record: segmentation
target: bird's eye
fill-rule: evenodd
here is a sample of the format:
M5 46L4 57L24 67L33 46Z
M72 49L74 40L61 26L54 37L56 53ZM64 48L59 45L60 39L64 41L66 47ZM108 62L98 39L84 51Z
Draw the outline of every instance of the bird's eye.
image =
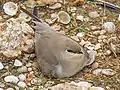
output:
M79 51L67 50L69 52L79 54L83 54L83 52L81 50Z

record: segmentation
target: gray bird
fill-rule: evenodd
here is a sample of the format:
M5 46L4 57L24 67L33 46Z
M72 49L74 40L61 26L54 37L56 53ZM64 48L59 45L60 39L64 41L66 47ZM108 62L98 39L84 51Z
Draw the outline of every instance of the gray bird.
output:
M50 75L57 78L69 77L74 75L78 72L83 69L83 67L87 66L87 65L91 64L91 62L89 58L88 54L80 44L76 42L76 41L65 35L59 33L54 30L47 24L43 22L40 22L34 21L35 25L36 24L33 28L35 29L35 48L36 54L38 65L40 68L43 74L48 76L49 75Z

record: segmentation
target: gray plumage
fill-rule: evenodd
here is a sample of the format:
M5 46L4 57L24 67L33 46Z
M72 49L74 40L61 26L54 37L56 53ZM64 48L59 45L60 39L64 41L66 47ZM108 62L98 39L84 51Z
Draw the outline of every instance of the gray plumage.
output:
M84 67L89 64L88 55L87 53L82 46L81 46L74 40L69 37L59 33L54 30L48 25L45 23L37 22L33 22L37 25L34 26L35 32L35 48L36 54L38 65L39 66L41 70L44 75L50 75L54 77L60 78L73 76L74 75L78 72L84 68L82 67Z

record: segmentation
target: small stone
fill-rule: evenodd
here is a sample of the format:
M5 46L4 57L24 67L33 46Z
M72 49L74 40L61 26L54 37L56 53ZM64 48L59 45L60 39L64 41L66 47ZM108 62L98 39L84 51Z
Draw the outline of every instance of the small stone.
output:
M0 90L5 90L2 88L0 88Z
M94 69L92 73L96 75L100 75L102 70L103 69L95 69L95 71Z
M83 37L85 34L82 32L78 33L76 36L79 38Z
M33 70L32 69L30 66L28 69L29 72Z
M14 66L19 67L23 65L21 61L17 59L15 59L14 64Z
M94 18L95 18L99 17L99 15L97 11L93 11L89 13L89 17Z
M111 69L102 69L101 73L105 75L109 75L112 76L112 75L116 74L116 71L115 71Z
M51 18L53 22L57 20L58 16L57 13L52 13L51 16Z
M17 77L19 77L20 81L22 81L26 80L26 76L23 74L21 74Z
M94 31L93 34L95 35L97 35L101 32L99 31Z
M93 31L98 29L98 27L96 26L92 26L90 27L92 31L93 29Z
M106 90L104 88L100 87L95 87L93 86L88 89L90 90Z
M106 22L103 24L103 28L108 32L111 33L115 32L115 30L116 28L114 23L112 22Z
M4 21L3 20L2 16L0 16L0 22Z
M26 65L26 67L31 67L32 65L32 63L28 62Z
M49 6L49 8L55 10L53 9L58 9L62 7L63 6L59 3L57 3L51 6Z
M5 90L15 90L12 88L8 88Z
M69 10L70 8L70 12L73 12L71 13L76 12L77 8L75 7L70 7Z
M45 21L49 24L53 24L54 22L50 19L45 19Z
M20 81L20 83L19 81L17 85L20 87L25 88L27 86L25 82Z
M84 21L84 17L82 15L78 15L77 17L76 15L76 19L82 21L83 22Z
M112 52L109 50L107 50L105 54L106 55L110 55Z
M27 72L27 67L25 66L23 66L19 68L16 70L20 73Z
M5 66L1 63L3 62L0 62L0 69L1 71L4 67Z
M93 69L99 68L98 67L99 63L95 62L91 65L92 70Z
M38 82L40 82L38 78L34 78L31 80L31 84L35 84L33 85L38 84ZM41 82L42 82L42 81L41 80Z
M76 36L72 36L71 38L77 41L79 41L78 37Z
M92 86L92 84L84 81L81 81L77 83L76 82L72 82L70 83L77 86L81 86L86 88L87 89Z
M97 50L101 48L101 44L99 43L98 42L95 46L95 50Z
M5 82L16 83L19 81L18 77L14 76L15 75L10 75L8 76L7 76L4 78Z

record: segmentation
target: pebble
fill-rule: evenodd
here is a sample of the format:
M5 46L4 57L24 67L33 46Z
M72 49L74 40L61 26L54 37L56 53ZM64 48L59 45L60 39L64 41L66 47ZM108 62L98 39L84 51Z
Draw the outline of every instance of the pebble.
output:
M32 63L28 62L26 65L26 67L31 67L32 65Z
M49 8L55 10L53 9L58 9L62 7L63 6L59 3L57 3L51 6L49 6Z
M105 75L109 75L112 76L112 75L116 74L116 71L115 71L111 69L102 69L101 73Z
M5 90L2 88L0 88L0 90Z
M72 82L70 83L77 86L81 86L87 88L87 89L92 86L92 84L85 81L81 81L77 83L76 82Z
M85 34L82 32L78 33L76 36L79 38L83 37Z
M78 15L77 17L76 15L76 19L82 21L83 22L84 21L84 17L82 15Z
M57 13L52 13L51 16L52 21L56 21L58 17Z
M95 18L99 17L99 15L97 11L93 11L88 14L90 16L88 17Z
M22 81L26 80L26 76L23 74L21 74L17 77L19 77L20 81Z
M102 70L103 69L96 69L91 72L96 75L100 75Z
M0 69L1 71L4 67L5 66L1 63L3 62L0 62Z
M5 82L16 83L19 81L18 77L14 76L15 75L10 75L8 76L7 76L4 78Z
M94 69L98 68L99 64L98 62L94 62L91 66L92 69Z
M5 90L15 90L12 88L8 88Z
M106 55L110 55L112 52L109 50L107 50L105 54Z
M56 24L50 27L57 31L59 31L61 28L61 26Z
M95 87L93 86L88 89L90 90L106 90L104 88L100 87Z
M76 36L71 36L71 38L77 41L79 41L78 37Z
M99 43L98 42L95 46L95 50L97 50L101 48L101 44Z
M27 67L25 66L23 66L19 68L16 70L20 73L27 72Z
M14 66L19 67L23 65L21 61L17 59L15 59L14 64Z
M112 33L116 31L115 30L116 28L114 23L112 22L105 22L103 25L104 31L105 29L108 33Z
M70 12L73 12L71 13L76 12L77 8L75 7L70 7Z
M45 21L49 24L53 24L54 22L50 19L45 19Z
M38 84L38 80L39 82L38 78L34 78L31 80L31 84Z
M25 88L27 86L25 82L20 81L20 83L19 81L17 85L20 87Z
M28 69L29 72L33 70L32 69L30 66Z
M105 30L101 30L100 33L102 35L106 33L106 31Z

